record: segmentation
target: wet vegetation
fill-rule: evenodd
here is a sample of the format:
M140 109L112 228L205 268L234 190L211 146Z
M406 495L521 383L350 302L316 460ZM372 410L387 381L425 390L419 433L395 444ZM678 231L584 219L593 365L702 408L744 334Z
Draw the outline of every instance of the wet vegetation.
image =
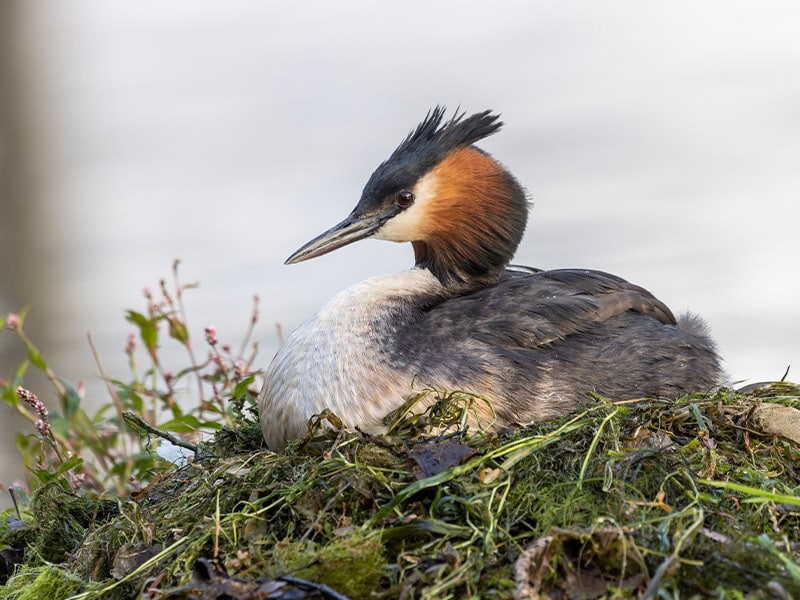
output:
M466 427L467 416L482 399L465 394L425 390L388 418L382 435L342 430L335 414L324 414L310 423L308 435L279 454L264 448L254 408L259 376L223 354L167 377L171 381L194 378L210 390L204 415L171 407L161 364L125 381L109 378L118 404L97 417L82 416L78 397L65 390L60 410L45 411L19 395L19 369L1 385L4 399L40 422L19 444L31 473L27 487L14 489L19 506L0 515L0 597L16 599L365 598L800 598L800 387L783 381L680 398L619 404L593 397L583 411L555 421L496 433ZM182 345L189 341L185 318L167 304L132 321L143 337L160 323L169 323L169 338ZM88 419L95 431L113 432L127 448L111 457L101 446L69 430ZM185 445L193 456L181 465L167 461L156 451L168 438ZM205 331L212 358L221 345ZM418 401L432 393L438 400L427 409ZM64 411L66 396L77 406Z

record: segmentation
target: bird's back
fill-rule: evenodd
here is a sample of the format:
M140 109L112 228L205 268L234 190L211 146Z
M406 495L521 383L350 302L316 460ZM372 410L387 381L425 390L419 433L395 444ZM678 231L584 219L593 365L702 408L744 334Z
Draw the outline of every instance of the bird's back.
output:
M528 422L560 416L582 404L592 391L617 401L640 397L676 397L692 391L705 391L721 381L719 359L702 321L692 316L675 319L669 309L647 291L613 275L596 271L572 269L535 272L506 271L498 283L421 310L419 320L397 330L393 339L387 342L398 355L414 356L410 369L418 381L437 387L462 389L491 398L500 422Z

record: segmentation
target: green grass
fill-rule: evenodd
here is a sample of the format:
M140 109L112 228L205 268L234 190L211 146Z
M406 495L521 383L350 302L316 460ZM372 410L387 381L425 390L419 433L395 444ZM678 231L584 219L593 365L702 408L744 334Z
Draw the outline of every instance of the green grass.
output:
M598 399L584 411L563 419L500 434L461 430L461 414L475 398L447 393L422 418L407 406L384 437L319 430L279 455L262 448L259 431L252 421L221 431L195 462L170 471L135 498L90 502L53 483L36 493L24 530L8 544L8 529L0 528L0 544L25 547L25 562L0 590L0 596L10 598L49 597L38 592L62 586L77 598L134 598L148 579L169 598L190 598L205 585L244 586L244 582L285 575L324 584L348 598L511 598L524 593L579 597L726 598L799 596L800 592L800 449L795 442L756 431L749 420L754 407L765 401L800 408L800 389L790 384L776 384L742 393L726 389L711 395L620 405ZM232 578L192 584L192 570L199 558L216 559ZM420 449L437 458L464 457L444 470L419 478ZM148 561L120 569L120 549L149 548ZM274 579L272 585L293 585Z

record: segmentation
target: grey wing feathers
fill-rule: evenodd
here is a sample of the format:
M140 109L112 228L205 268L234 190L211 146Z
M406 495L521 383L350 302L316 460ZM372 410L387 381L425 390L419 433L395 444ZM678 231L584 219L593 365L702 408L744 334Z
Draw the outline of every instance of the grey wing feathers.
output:
M652 316L664 324L676 324L675 318L669 308L644 289L615 276L598 271L578 270L557 270L540 272L527 272L507 271L497 285L439 304L423 318L422 331L446 331L455 338L470 339L491 344L509 345L532 349L563 339L572 334L586 331L598 324L628 311L632 311Z
M541 272L506 271L496 285L431 306L416 319L395 331L397 356L409 357L405 365L426 384L443 389L466 389L493 399L498 418L504 422L529 422L565 414L587 400L590 391L618 400L640 397L675 397L693 390L705 390L719 381L720 369L713 342L706 335L701 320L683 317L678 324L670 310L647 291L612 275L596 271L560 270Z

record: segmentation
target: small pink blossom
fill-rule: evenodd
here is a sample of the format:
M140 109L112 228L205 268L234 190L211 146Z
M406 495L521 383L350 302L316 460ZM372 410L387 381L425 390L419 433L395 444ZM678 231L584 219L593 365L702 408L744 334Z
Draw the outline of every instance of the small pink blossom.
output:
M50 434L50 424L46 420L40 419L35 422L34 425L35 429L43 436L46 436Z
M127 339L125 350L126 354L131 355L134 351L136 347L136 335L133 333L129 333Z
M19 398L27 403L31 405L38 400L37 396L32 392L21 386L17 386L16 392Z
M237 360L234 364L234 379L241 379L246 373L246 366L243 360L239 359L241 360Z
M229 354L232 350L232 348L230 344L223 344L222 347L223 352L227 353Z
M77 489L84 485L86 481L86 475L83 473L72 473L70 477L70 484L73 489Z
M15 313L9 313L7 317L6 323L6 327L11 330L17 330L19 323L19 316Z
M213 398L216 402L220 404L224 402L224 400L221 395L218 387L216 383L212 383Z
M167 383L169 383L174 377L174 375L172 371L166 371L164 374L164 378Z
M21 386L18 386L16 392L19 398L24 401L30 406L31 406L38 415L42 417L46 417L48 413L46 406L38 398L34 393Z
M251 322L254 326L258 322L259 318L259 308L260 298L257 294L254 297L254 304L253 313L251 318Z
M153 297L151 288L147 287L143 287L143 293L144 297L148 300L152 300Z
M205 328L205 332L206 340L209 345L213 346L217 345L216 328L210 325Z

